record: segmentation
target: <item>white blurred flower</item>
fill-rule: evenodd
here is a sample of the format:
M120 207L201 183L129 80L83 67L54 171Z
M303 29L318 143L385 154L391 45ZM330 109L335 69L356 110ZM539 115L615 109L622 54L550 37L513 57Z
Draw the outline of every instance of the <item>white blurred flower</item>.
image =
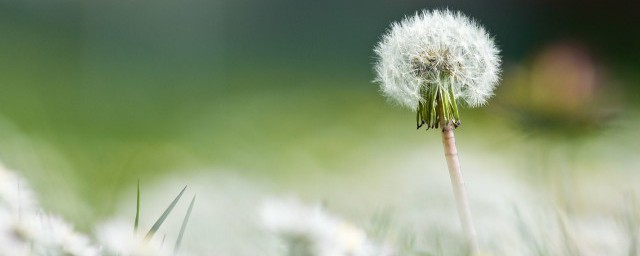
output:
M172 253L167 246L164 246L162 240L155 239L145 240L144 234L134 232L132 223L130 221L120 220L113 220L97 226L96 236L99 242L103 245L105 253L116 255L156 256L169 255Z
M99 249L91 245L88 237L75 231L72 226L59 217L47 214L27 213L21 216L18 220L14 221L14 232L20 232L25 239L25 242L31 246L32 250L32 255L99 255Z
M188 193L197 194L197 201L190 218L178 254L183 255L259 256L283 256L277 253L279 242L275 237L265 231L259 224L258 210L266 191L263 184L253 182L249 179L214 170L208 170L186 176L183 171L178 175L164 177L161 181L142 185L142 193L140 223L141 230L146 232L156 219L152 217L154 213L159 215L167 206L169 200L176 196L176 188L189 184ZM112 228L121 232L108 231L104 228L110 224L100 226L97 238L107 247L113 248L119 245L119 233L132 238L132 214L135 210L135 188L131 188L118 203L116 217L127 221L123 224L119 224L120 228ZM163 248L167 248L172 251L184 217L189 205L189 200L181 200L156 234L154 240L162 240L166 236Z
M0 255L80 255L84 256L99 255L100 250L91 244L88 237L75 231L72 226L59 217L44 213L38 206L34 196L28 185L20 176L0 165Z
M267 200L263 205L261 211L261 215L264 226L269 230L289 240L287 250L303 250L305 255L309 254L317 256L363 256L382 255L368 238L364 232L351 224L339 218L327 214L320 206L308 207L295 200Z
M471 107L482 105L492 94L494 88L499 79L499 51L486 31L475 22L458 12L434 10L429 12L425 10L391 25L391 29L385 34L374 50L379 57L375 67L377 75L376 81L380 83L382 93L391 100L418 113L425 112L418 124L420 126L422 120L430 126L434 125L435 107L439 97L444 107L445 121L457 123L459 119L455 100L461 98Z

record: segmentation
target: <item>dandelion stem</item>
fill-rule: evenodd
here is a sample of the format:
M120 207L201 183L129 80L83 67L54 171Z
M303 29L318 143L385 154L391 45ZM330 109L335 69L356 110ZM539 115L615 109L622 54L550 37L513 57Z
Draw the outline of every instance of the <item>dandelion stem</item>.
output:
M477 255L479 250L476 236L476 232L472 220L471 213L466 192L458 158L457 150L455 142L454 131L454 124L450 121L445 121L442 99L439 95L438 97L438 114L440 117L440 124L442 128L442 140L446 159L456 203L456 204L463 230L464 230L471 255Z

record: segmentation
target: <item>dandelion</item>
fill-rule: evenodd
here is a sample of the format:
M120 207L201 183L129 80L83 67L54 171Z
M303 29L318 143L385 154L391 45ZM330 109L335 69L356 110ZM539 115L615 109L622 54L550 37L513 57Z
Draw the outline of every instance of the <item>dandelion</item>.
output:
M17 174L5 168L0 163L0 247L2 255L80 255L84 256L101 255L98 247L92 245L88 236L75 231L71 225L59 217L45 213L38 205L33 192L28 184Z
M445 153L460 217L472 252L477 252L477 244L457 154L453 130L460 125L460 117L458 109L458 102L462 102L471 107L476 107L486 103L499 79L499 69L500 61L497 49L492 39L483 28L459 12L433 10L420 12L397 23L393 23L375 49L378 59L375 69L382 93L391 101L415 111L418 129L424 125L428 128L441 128Z
M97 240L102 244L104 251L110 255L139 255L143 256L162 255L171 255L171 249L167 246L163 246L162 240L155 239L149 240L144 239L145 234L141 232L137 232L133 230L130 222L126 220L114 219L99 225L96 232Z
M509 85L498 100L503 105L508 121L513 121L525 131L551 138L554 144L558 144L559 139L565 142L573 142L602 131L616 118L620 109L619 92L613 82L606 75L607 71L590 50L580 43L568 40L563 40L550 43L530 58L530 61L514 68L505 74L504 83Z
M261 208L261 217L263 225L269 230L284 238L288 255L339 256L343 255L364 256L382 256L391 255L382 247L375 246L367 237L364 231L349 223L337 217L327 214L320 206L310 207L306 206L295 200L267 200Z
M484 29L460 13L437 11L424 11L391 26L391 28L376 47L375 51L379 57L375 68L377 75L376 81L380 83L381 91L391 100L417 112L419 127L425 124L430 128L436 128L440 122L458 124L460 120L457 103L460 99L471 107L483 105L491 95L499 77L499 59L498 50ZM442 117L438 112L441 107Z

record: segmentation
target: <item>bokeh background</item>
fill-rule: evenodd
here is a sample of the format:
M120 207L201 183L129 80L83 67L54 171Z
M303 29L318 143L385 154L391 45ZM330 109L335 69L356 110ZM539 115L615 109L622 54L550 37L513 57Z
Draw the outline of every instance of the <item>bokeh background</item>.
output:
M640 6L637 1L399 1L197 0L77 1L1 0L0 5L0 160L20 172L33 184L46 208L68 217L83 230L117 211L119 199L134 198L137 179L147 185L163 179L221 172L269 183L273 191L342 204L341 213L350 217L354 204L383 202L405 186L421 186L418 178L413 184L385 181L404 170L435 173L449 190L438 132L415 130L414 113L386 103L373 82L374 46L391 23L424 8L450 8L471 15L492 34L503 53L503 78L495 96L485 108L461 110L463 125L456 131L463 169L467 173L472 201L489 187L512 186L509 182L483 183L483 177L510 177L532 187L535 194L548 194L559 208L592 214L607 213L628 204L624 195L637 195L639 185L640 65ZM167 192L167 201L181 188L182 182Z

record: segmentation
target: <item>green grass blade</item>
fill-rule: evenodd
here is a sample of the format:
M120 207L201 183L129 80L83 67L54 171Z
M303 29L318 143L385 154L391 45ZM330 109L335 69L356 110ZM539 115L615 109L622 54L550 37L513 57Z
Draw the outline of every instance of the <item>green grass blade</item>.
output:
M160 227L166 219L173 209L183 194L187 187L186 185L172 202L154 224L145 237L145 240L148 240L152 238L155 233Z
M137 232L139 224L140 203L140 181L138 178L137 187L137 197L136 208L136 212L134 224L134 232Z
M183 220L176 243L174 249L174 254L176 254L181 244L183 236L185 230L190 216L195 202L196 196L194 195L192 199L186 214Z

